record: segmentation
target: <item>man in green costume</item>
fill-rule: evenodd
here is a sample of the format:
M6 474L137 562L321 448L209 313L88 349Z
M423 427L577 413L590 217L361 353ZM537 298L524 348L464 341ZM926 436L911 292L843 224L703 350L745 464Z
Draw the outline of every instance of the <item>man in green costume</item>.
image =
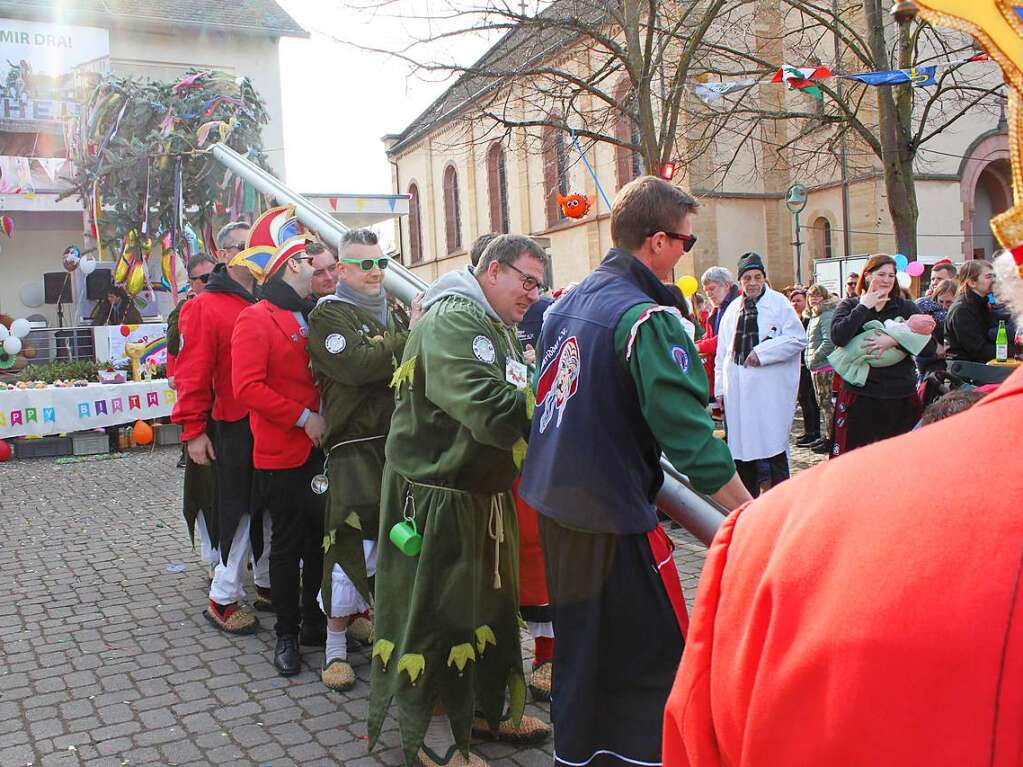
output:
M368 620L358 617L368 611L371 598L370 579L375 571L381 480L384 464L384 445L395 403L389 384L408 337L410 318L401 306L389 301L383 290L383 275L388 263L372 230L360 229L347 231L341 242L339 277L335 292L320 298L310 317L309 357L322 394L326 428L323 445L326 454L329 500L326 516L324 547L325 552L320 604L328 618L325 657L321 678L328 688L345 691L355 685L355 674L347 659L347 636L363 641L369 640ZM322 245L309 245L305 251L315 259L329 255Z
M547 257L540 247L526 236L500 235L488 245L477 267L444 274L425 294L423 316L409 336L402 361L392 380L397 402L386 444L381 507L369 716L369 746L375 745L392 698L396 699L405 761L423 765L484 765L468 748L472 732L519 742L541 742L551 733L547 724L523 715L525 689L518 621L518 535L515 506L510 490L518 471L515 458L524 448L531 415L531 399L527 402L527 371L513 328L542 292ZM421 536L421 551L413 544Z

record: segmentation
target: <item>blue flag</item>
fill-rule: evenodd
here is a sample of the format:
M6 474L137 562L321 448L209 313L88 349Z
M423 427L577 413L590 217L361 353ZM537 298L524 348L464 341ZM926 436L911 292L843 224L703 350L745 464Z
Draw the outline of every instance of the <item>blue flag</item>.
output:
M869 72L845 75L845 78L876 86L912 83L914 87L924 87L936 84L935 78L936 66L928 66L905 69L876 72Z

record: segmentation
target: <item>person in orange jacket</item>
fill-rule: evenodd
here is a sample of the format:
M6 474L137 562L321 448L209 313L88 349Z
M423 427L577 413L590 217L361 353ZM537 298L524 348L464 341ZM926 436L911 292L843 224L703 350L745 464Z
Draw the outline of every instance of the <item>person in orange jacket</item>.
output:
M924 765L928 767L1023 766L1023 482L1018 449L1023 428L1023 370L1019 370L972 409L905 435L871 445L809 470L729 516L710 547L695 601L685 652L665 711L663 759L670 767L758 767L762 765Z

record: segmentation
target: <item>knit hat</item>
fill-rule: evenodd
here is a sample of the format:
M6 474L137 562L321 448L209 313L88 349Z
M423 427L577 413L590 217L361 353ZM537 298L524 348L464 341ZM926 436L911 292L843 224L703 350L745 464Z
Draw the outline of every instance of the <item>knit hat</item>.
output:
M760 270L766 277L766 269L760 255L754 252L747 252L740 257L738 264L737 279L741 279L742 275L746 272L753 270Z

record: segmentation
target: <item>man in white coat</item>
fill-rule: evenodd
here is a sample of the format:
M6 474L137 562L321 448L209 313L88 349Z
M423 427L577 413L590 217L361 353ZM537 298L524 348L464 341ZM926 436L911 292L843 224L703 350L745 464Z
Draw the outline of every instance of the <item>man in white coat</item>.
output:
M728 445L735 460L737 472L753 497L759 494L757 463L764 460L769 464L772 486L789 477L788 454L789 437L795 411L800 373L800 357L806 344L805 329L787 298L767 285L765 264L757 253L745 253L739 261L738 278L741 292L737 300L732 301L721 320L715 363L715 393L725 415Z

